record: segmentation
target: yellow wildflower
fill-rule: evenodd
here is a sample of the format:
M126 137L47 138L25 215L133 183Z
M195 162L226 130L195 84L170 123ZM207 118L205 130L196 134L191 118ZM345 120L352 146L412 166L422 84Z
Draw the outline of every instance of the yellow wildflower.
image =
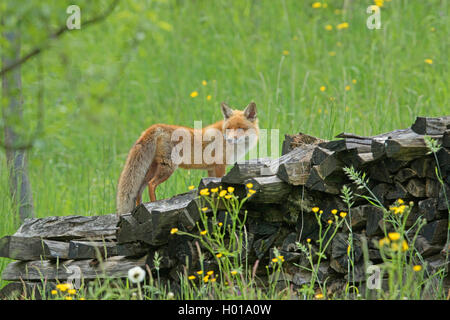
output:
M203 274L203 270L200 270L196 272L198 275L202 275Z
M235 189L234 187L228 187L227 189L229 193L233 193ZM253 186L252 184L249 185ZM249 184L246 185L248 186ZM249 188L251 188L250 186Z
M76 293L76 290L74 289L69 289L68 292L68 294L73 295L77 294Z
M221 253L220 253L216 254L217 259L218 258L220 258L224 255Z
M321 8L322 6L323 5L319 2L315 2L312 4L312 8Z
M319 211L319 208L317 207L313 207L312 210L315 214L316 213Z
M416 265L414 266L413 267L413 271L418 272L422 270L422 266L420 265Z
M385 245L389 245L390 243L390 242L389 238L385 238L387 237L380 239L379 242L379 246L382 247Z
M72 286L70 285L72 284L66 283L62 284L59 284L55 287L58 289L62 292L64 292L70 289L71 289Z
M348 245L347 250L347 255L349 256L350 255L351 247L352 246Z
M388 233L388 236L390 240L395 241L399 240L401 235L399 234L401 233L395 232L392 232Z
M349 91L351 89L350 85L346 85L345 88L346 91Z
M206 212L208 209L208 207L203 207L201 210L204 212Z
M340 212L340 216L343 218L345 218L347 214L346 212Z
M200 195L206 196L209 195L209 191L208 188L203 188L205 189L200 190Z
M338 24L336 28L339 30L345 29L349 27L349 24L347 22L343 22L343 23Z
M224 197L227 193L227 191L226 190L222 190L221 192L220 190L219 197Z
M324 297L325 296L321 293L317 294L315 296L316 299L323 299Z
M211 101L212 96L211 95L207 95L206 99L209 101L210 99Z
M321 86L320 89L320 91L324 92L326 90L326 86Z
M188 187L189 190L193 190L195 187L196 186L192 185Z
M337 209L333 209L332 211L331 209L331 213L334 215L336 215L338 211Z
M208 275L204 277L203 280L206 284L209 280L209 275Z
M327 54L329 54L329 56L336 56L336 52L335 51L331 51Z
M52 290L51 293L52 295L56 295L57 294L57 290Z
M206 86L207 85L207 81L205 80L203 80L202 83L203 86Z
M274 263L278 262L278 259L277 258L273 258L272 261Z
M247 182L246 187L249 189L253 188L253 184L252 183L248 183Z
M225 199L229 199L233 196L229 195L225 195L224 199L225 197Z
M379 7L383 7L384 1L385 0L374 0L375 5Z
M428 58L429 59L425 59L424 62L431 65L432 63L433 65L433 60Z
M276 258L280 259L283 263L285 261L284 256L281 255Z
M211 192L214 193L218 192L219 189L217 188L211 188Z
M327 224L332 224L333 222L331 219L327 221L329 223Z
M396 201L400 204L403 204L405 202L400 198Z
M287 50L283 50L282 54L283 52L283 55L287 56L285 55L289 55L290 52Z
M357 83L357 80L356 79L352 79L352 83L355 84Z
M307 243L310 243L312 241L310 240L312 239L308 238L306 239Z
M236 275L238 272L235 270L231 271L232 276L233 275Z
M333 26L331 25L326 25L325 28L328 32L329 31L333 30Z
M215 272L211 270L207 272L207 275L213 275L214 273Z
M409 246L406 240L403 240L402 245L402 251L407 251L409 248Z
M65 299L66 300L72 300L74 299L70 296L66 296Z
M224 224L221 222L219 222L218 225L220 227Z
M196 276L192 275L188 277L189 280L193 280L196 279Z
M200 235L206 235L207 234L207 230L204 230L200 232Z
M177 228L172 228L170 232L170 234L175 234L180 230Z
M251 194L257 193L256 192L256 191L252 189L250 189L247 191Z
M192 91L194 92L191 92L190 96L193 98L197 97L198 96L198 92L196 91Z

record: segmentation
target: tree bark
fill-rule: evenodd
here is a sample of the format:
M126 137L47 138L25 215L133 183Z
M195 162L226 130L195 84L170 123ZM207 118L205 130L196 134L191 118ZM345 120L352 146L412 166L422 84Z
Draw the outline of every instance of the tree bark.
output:
M13 128L13 123L12 119L22 121L23 117L23 110L22 106L23 102L22 94L21 71L20 66L14 70L8 73L2 75L2 96L5 103L2 107L4 124L4 139L5 139L7 167L9 172L9 187L12 200L18 211L21 223L27 218L34 217L34 210L31 185L29 179L26 149L19 148L15 148L19 143L20 138ZM8 50L3 50L2 59L2 66L8 65L20 57L20 33L16 30L12 31L5 31L3 35L8 45Z

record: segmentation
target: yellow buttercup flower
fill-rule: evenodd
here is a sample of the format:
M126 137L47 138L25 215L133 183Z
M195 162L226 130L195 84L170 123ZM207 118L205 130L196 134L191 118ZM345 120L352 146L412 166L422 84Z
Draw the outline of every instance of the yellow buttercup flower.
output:
M431 59L425 59L424 62L431 65L432 63L433 65L433 60Z
M170 232L170 234L174 234L178 232L180 230L177 228L172 228Z
M224 197L225 199L229 199L233 196L229 195L225 195Z
M339 30L346 29L349 27L349 23L345 22L338 24L336 28Z
M278 259L277 258L273 258L272 261L274 263L278 262Z
M333 26L331 25L326 25L325 28L328 32L329 31L333 30Z
M220 190L219 197L224 197L227 193L227 191L226 190L222 190L221 192Z
M325 296L321 293L317 294L315 296L316 299L323 299L324 297Z
M206 196L210 194L208 188L203 188L205 189L200 190L200 195Z
M346 212L340 212L340 216L343 218L345 218L347 214Z
M189 280L193 280L196 279L196 276L192 275L188 277Z
M208 209L208 207L203 207L201 210L204 212L206 212Z
M400 198L396 201L400 204L403 204L404 202L404 200Z
M190 190L192 190L196 188L194 187L196 186L192 185L187 188Z
M345 88L346 91L349 91L351 89L350 85L346 85Z
M312 241L310 240L312 239L308 238L306 239L307 243L310 243Z
M247 182L246 187L249 189L253 188L253 184L252 183L248 183Z
M321 86L320 89L320 91L324 92L326 90L326 86Z
M391 241L395 241L399 240L401 235L399 234L401 233L395 232L392 232L388 233L388 236Z
M416 265L414 266L413 267L413 271L418 272L422 270L422 266L420 265Z
M233 275L236 275L238 272L235 270L231 271L232 276Z
M207 234L207 230L204 230L200 232L200 235L206 235Z
M56 285L56 288L60 290L62 292L64 292L72 288L71 284L67 283L63 283L65 284L60 284Z
M319 208L317 207L313 207L311 210L315 213L317 213L319 210Z
M403 240L402 245L402 251L407 251L409 248L409 246L406 240Z
M207 272L207 275L213 275L214 273L215 272L211 270Z
M52 290L51 293L52 295L56 295L57 294L57 290Z
M247 191L251 194L257 193L256 192L256 191L252 189L250 189Z
M68 292L68 294L73 295L77 294L76 293L76 290L74 289L69 289Z
M326 221L329 223L327 224L332 224L334 222L331 220Z
M209 280L209 275L208 275L204 277L203 280L206 284Z
M282 54L283 52L283 55L287 56L285 55L289 55L290 52L287 50L283 50Z
M321 8L322 7L322 3L318 2L314 2L312 5L312 8Z
M216 254L217 259L218 258L220 258L224 255L221 253L220 253Z
M355 84L357 83L357 80L356 79L352 79L352 83Z
M390 242L389 238L385 238L387 237L380 239L379 242L379 246L382 247L385 245L389 245L390 243Z
M234 187L228 187L227 190L229 193L233 193L235 189ZM248 183L247 186L249 185Z
M214 193L218 192L219 189L217 188L211 188L211 192Z
M202 275L203 274L203 270L200 270L196 272L198 275Z
M194 92L191 92L190 96L193 98L197 97L198 96L198 92L196 91L192 91Z
M207 95L206 99L209 101L211 100L212 96L211 95Z
M332 211L331 209L331 213L334 215L336 215L338 211L337 209L333 209Z
M72 300L74 299L70 296L66 296L65 299L66 300Z
M206 86L207 85L207 81L205 80L203 80L202 83L203 86Z

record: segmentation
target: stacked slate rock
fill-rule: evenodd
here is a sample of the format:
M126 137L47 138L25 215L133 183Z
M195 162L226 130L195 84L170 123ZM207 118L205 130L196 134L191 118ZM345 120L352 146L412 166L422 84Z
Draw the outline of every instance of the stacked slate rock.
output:
M236 163L223 178L203 178L196 190L152 203L141 204L132 212L118 217L114 214L90 217L78 216L51 217L39 219L28 219L14 235L0 239L0 256L17 260L7 265L2 274L4 280L13 281L2 290L3 296L24 288L30 291L45 280L49 283L64 282L74 278L74 271L87 281L100 277L126 278L128 269L137 265L154 271L155 256L160 258L159 275L175 289L180 274L199 269L199 248L205 255L203 269L215 269L215 259L191 237L170 234L172 227L191 233L199 233L197 225L200 221L198 189L233 186L236 196L245 197L248 191L247 184L251 183L256 192L243 207L247 212L245 255L249 264L259 263L257 271L261 278L267 275L265 267L277 252L284 256L286 273L283 279L291 282L295 288L309 282L312 276L298 265L309 266L306 257L297 244L310 239L314 251L320 228L311 209L317 206L324 211L320 218L325 222L332 217L331 210L347 211L347 206L341 199L341 189L345 184L361 195L365 190L356 189L342 169L351 166L369 177L369 188L386 208L400 198L414 204L407 223L412 227L419 217L427 220L415 244L431 272L444 265L444 257L449 248L447 241L448 211L447 199L450 195L450 116L436 118L418 117L412 127L369 137L346 133L339 134L337 140L325 141L305 134L287 135L283 144L282 156L277 159L257 159ZM348 279L363 283L367 278L362 249L363 243L367 243L369 263L376 264L382 262L376 244L383 235L383 212L360 197L355 197L351 214L356 272L348 276L347 267L348 230L344 224L338 232L326 252L327 259L322 261L318 274L320 282L327 280L329 290L341 290ZM434 157L425 143L425 136L429 136L443 145ZM436 175L436 157L445 187L441 186ZM226 225L225 210L219 210L219 218Z

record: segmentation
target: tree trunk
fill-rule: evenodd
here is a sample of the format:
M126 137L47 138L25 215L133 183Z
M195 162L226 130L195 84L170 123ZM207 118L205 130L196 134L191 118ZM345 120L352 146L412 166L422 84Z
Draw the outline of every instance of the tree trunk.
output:
M19 67L14 70L2 76L2 94L5 104L2 108L3 112L4 128L4 143L6 152L7 166L9 173L9 182L10 194L14 204L18 210L21 223L27 218L34 217L34 212L31 185L28 176L28 170L26 149L18 148L20 138L13 128L14 124L18 121L22 121L23 115L22 105L23 101L22 96L21 69ZM2 59L2 65L5 66L20 57L20 33L16 30L14 31L5 31L3 35L8 45L8 50L3 50Z

